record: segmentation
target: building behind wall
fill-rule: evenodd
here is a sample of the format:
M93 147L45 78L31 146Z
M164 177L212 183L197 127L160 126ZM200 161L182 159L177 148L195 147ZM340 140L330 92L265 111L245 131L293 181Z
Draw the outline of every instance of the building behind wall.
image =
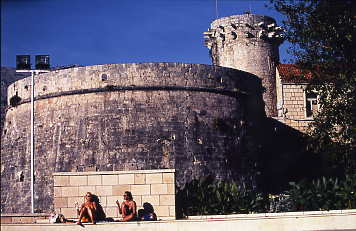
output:
M277 101L278 116L277 119L283 123L298 130L302 132L306 132L310 123L313 122L313 117L319 111L318 97L316 93L307 93L306 88L311 77L311 73L303 73L296 65L290 64L280 64L277 66L276 77Z

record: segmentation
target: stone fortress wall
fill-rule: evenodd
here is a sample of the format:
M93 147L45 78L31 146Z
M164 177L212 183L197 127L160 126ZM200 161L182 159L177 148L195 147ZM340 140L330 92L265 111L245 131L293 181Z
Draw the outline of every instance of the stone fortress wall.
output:
M16 73L16 69L12 67L1 67L1 72L0 77L1 75L0 81L1 79L0 100L0 131L2 131L3 125L3 123L5 119L5 115L8 108L9 107L7 101L8 100L7 96L8 86L12 83L20 79L22 79L29 76L31 74L29 73Z
M256 95L253 90L259 89L253 76L245 72L229 68L208 65L173 63L133 63L80 67L40 74L36 77L35 110L35 129L36 133L35 148L35 211L48 212L53 208L53 172L114 171L161 169L176 169L176 183L179 188L192 179L202 176L213 175L222 179L231 179L239 177L242 165L238 154L243 147L246 134L245 122L248 106L255 108L254 101L248 101ZM30 208L30 101L30 78L25 78L10 85L8 89L8 100L13 106L7 111L1 145L1 191L1 212L28 212Z
M208 46L214 65L174 63L139 63L99 65L56 70L36 76L35 81L35 199L35 212L48 212L53 209L54 197L54 182L52 174L58 172L95 172L170 169L175 169L176 190L193 179L211 175L224 180L245 180L256 184L257 172L261 173L259 181L262 187L275 190L284 182L288 182L300 168L299 160L304 160L299 152L301 147L299 132L275 120L277 114L276 67L279 61L278 45L283 41L281 28L276 26L273 18L245 13L215 20L206 34ZM30 115L31 107L30 103L31 81L29 77L15 82L8 87L8 107L2 132L1 145L1 213L21 213L30 211ZM299 116L301 109L294 106L295 102L302 104L302 96L298 89L286 88L282 94L290 100L284 102L291 107L289 115Z
M276 71L276 66L279 62L279 52L278 48L283 40L282 34L283 29L277 26L273 18L265 16L250 14L228 16L217 19L212 22L208 32L204 32L206 39L206 46L209 48L213 64L237 69L251 73L257 76L262 80L262 84L265 89L263 96L265 104L265 109L267 116L277 116L276 83L275 79Z

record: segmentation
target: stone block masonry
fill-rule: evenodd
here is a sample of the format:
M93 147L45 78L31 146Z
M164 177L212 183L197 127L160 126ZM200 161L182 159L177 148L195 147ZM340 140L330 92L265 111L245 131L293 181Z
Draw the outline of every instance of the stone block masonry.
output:
M283 98L283 117L277 118L282 122L287 125L293 128L302 132L306 132L311 122L313 122L313 118L306 117L306 97L305 93L306 85L304 84L281 84L281 94Z
M35 191L35 211L40 212L48 212L53 208L54 196L67 197L71 200L86 191L92 191L92 185L104 195L103 203L110 201L113 190L123 190L135 182L151 182L153 187L138 183L130 186L130 190L149 196L151 191L159 194L168 192L173 189L161 187L161 182L170 181L169 176L151 175L146 179L139 175L102 176L92 175L84 177L80 175L58 177L54 182L52 172L122 171L135 170L176 169L176 183L178 187L183 187L185 183L202 176L212 175L220 179L239 179L242 162L238 150L243 150L241 140L246 140L243 123L246 119L246 107L256 108L255 91L260 88L248 73L230 68L196 64L168 63L134 63L79 67L37 75L35 81ZM11 106L7 112L1 145L1 212L30 212L30 102L30 79L26 78L13 83L8 89L8 101L15 96L21 98L17 104ZM67 186L63 190L53 189L57 184ZM164 199L153 197L155 203ZM169 211L168 207L162 208L165 212ZM127 184L117 186L121 181ZM57 203L71 203L62 200Z
M54 185L54 208L57 213L61 213L67 218L77 218L75 207L75 202L83 203L85 193L90 192L98 196L107 216L116 219L120 218L116 204L116 200L123 201L123 195L125 191L130 191L133 195L134 199L137 204L137 209L142 209L143 203L148 202L153 206L159 219L175 219L175 169L161 169L159 170L146 170L124 171L87 172L57 172L53 173Z

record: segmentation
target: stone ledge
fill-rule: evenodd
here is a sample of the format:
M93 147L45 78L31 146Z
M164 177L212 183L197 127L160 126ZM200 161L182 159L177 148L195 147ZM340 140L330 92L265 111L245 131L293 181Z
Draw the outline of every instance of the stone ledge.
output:
M356 217L356 209L350 209L348 210L341 210L319 211L309 211L295 212L273 213L267 213L245 214L241 214L219 215L209 215L195 216L191 216L187 217L188 220L221 219L250 219L271 218L287 218L300 217L298 218L305 217L331 216L348 215L355 215Z
M193 87L161 86L134 86L124 87L109 85L103 88L93 88L76 90L59 92L57 93L45 94L38 96L34 97L34 101L38 101L38 100L54 98L64 96L78 95L83 94L98 93L118 91L185 91L200 92L204 92L220 94L230 96L236 96L240 94L247 95L247 92L237 90L220 88ZM25 98L20 101L17 105L23 104L31 102L31 98Z
M185 220L169 220L153 221L131 222L110 222L98 223L95 225L85 223L81 226L74 224L1 224L1 231L39 231L43 230L50 231L81 231L84 229L89 231L122 230L128 231L133 230L155 231L176 230L194 231L198 230L213 231L217 230L232 231L239 230L260 231L262 226L264 231L272 231L317 230L330 230L348 231L355 230L356 226L356 209L352 210L332 211L327 212L323 211L281 213L271 217L265 216L267 214L239 214L240 218L232 217L228 214L226 218L218 218L222 216L211 216L212 218L205 219ZM310 214L314 214L317 216L305 216L305 213ZM286 216L286 214L295 214L292 216ZM330 213L328 215L321 213Z
M142 174L159 173L174 173L175 171L175 169L158 169L156 170L139 170L121 171L106 171L88 172L59 172L53 173L53 176L70 176L89 175L102 175L125 174L137 174L144 173Z
M0 213L1 217L34 217L49 216L49 214L45 213Z

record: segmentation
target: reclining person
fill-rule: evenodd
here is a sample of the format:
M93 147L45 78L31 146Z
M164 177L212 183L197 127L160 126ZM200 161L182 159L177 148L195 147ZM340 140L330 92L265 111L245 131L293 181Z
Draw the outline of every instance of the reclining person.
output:
M116 203L119 208L119 212L122 216L122 219L118 220L119 221L133 221L137 220L137 210L136 203L133 199L131 192L127 191L126 191L123 196L124 197L124 201L120 204L118 200L117 199Z
M85 201L81 206L79 210L78 203L76 203L76 207L77 213L79 217L77 224L81 224L83 222L90 222L94 224L98 221L100 221L105 220L106 216L101 205L97 196L92 194L88 192L84 195Z

